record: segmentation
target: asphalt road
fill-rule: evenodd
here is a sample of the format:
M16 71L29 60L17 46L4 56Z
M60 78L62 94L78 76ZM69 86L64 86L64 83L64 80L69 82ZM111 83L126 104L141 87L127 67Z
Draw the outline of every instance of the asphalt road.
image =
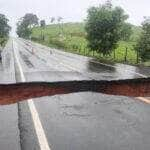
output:
M18 124L18 104L14 104L12 105L4 106L0 106L0 149L3 150L20 150L20 138ZM10 40L7 44L5 48L2 53L3 60L0 63L0 83L12 83L16 82L15 75L14 59L13 54L12 41Z
M6 124L0 126L0 149L7 150L15 150L19 149L26 150L106 150L150 150L150 116L149 118L150 110L149 104L143 102L138 99L129 98L127 97L111 96L89 92L84 92L58 96L38 98L12 105L0 107L0 120ZM96 62L90 58L85 57L63 52L55 49L51 49L47 47L20 39L14 39L9 42L7 47L3 53L3 63L1 71L1 82L14 82L37 81L59 81L70 80L93 79L105 79L109 80L116 79L138 78L143 77L150 76L150 70L147 68L139 68L131 66L118 64L112 65L101 64Z

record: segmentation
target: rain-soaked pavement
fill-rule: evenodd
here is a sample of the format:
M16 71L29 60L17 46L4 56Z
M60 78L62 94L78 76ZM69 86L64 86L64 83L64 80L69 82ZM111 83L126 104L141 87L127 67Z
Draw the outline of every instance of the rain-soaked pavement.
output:
M84 92L58 96L38 98L34 102L36 108L48 142L50 149L55 150L110 150L142 150L140 149L149 150L150 148L150 121L149 114L150 112L149 105L138 100L139 99L125 97L113 96L89 92ZM18 52L18 56L26 81L58 81L71 80L94 79L103 80L138 78L150 76L150 72L149 68L138 68L133 66L118 64L112 66L98 63L90 58L85 57L60 51L19 39L15 39L13 42L13 48ZM15 127L14 131L20 131L20 138L16 133L16 137L20 142L21 150L39 150L41 144L38 140L29 107L27 102L22 102L18 104L18 115L12 114L18 119L12 127ZM15 78L17 82L21 81L20 75L17 63L18 62L14 61L15 71ZM0 130L5 130L1 125ZM1 140L0 142L0 149L1 147ZM12 82L16 81L11 79ZM4 150L9 148L5 147ZM0 140L2 138L0 134ZM2 112L2 107L0 110ZM10 114L6 114L6 116Z
M12 104L14 105L0 106L0 150L20 150L20 140L18 124L18 105L16 104ZM12 44L11 41L9 41L4 50L2 54L3 59L4 60L0 62L0 83L12 83L16 82L15 75L14 61L13 54L13 50L11 44Z

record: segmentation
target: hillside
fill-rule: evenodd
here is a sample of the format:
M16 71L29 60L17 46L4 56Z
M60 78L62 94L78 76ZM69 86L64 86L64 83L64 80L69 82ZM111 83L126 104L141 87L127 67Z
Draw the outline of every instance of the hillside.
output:
M69 35L78 36L85 35L84 23L64 23L63 25L61 24L62 25L56 24L48 25L43 29L40 28L42 27L36 27L34 28L32 33L32 37L40 37L41 35L41 33L42 31L45 36L53 37L57 36L61 33L59 32L63 32L64 35ZM136 40L137 40L139 36L142 31L141 27L137 26L135 26L133 25L132 29L133 33L131 37L131 40L135 41Z
M61 24L62 25L56 24L48 25L43 29L40 28L42 27L37 27L33 29L32 36L35 37L41 36L41 31L43 31L44 35L52 37L58 36L61 33L59 32L63 32L63 34L68 35L76 33L77 35L77 33L81 34L85 34L84 25L83 23L64 23L63 25Z
M139 37L142 30L141 28L137 26L133 26L132 28L133 32L130 41L126 42L125 41L121 41L117 44L119 45L115 52L115 57L113 52L112 55L106 58L102 57L98 54L97 53L93 54L92 52L88 50L87 46L87 42L85 38L86 34L84 27L85 26L84 23L65 23L63 24L56 24L48 25L44 28L39 27L33 28L32 33L32 40L39 42L48 46L53 47L60 48L70 52L77 53L82 55L93 56L98 59L102 59L110 61L120 62L124 61L125 57L125 51L126 47L128 48L127 61L130 63L136 63L136 52L134 51L133 44L134 46L136 42Z

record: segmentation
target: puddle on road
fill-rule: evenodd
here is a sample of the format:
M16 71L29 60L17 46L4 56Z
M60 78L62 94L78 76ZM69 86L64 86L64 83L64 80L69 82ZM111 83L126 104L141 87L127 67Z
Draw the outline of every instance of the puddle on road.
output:
M87 64L87 69L92 72L97 73L107 72L108 73L113 73L117 70L116 69L110 66L101 65L101 64L90 61L88 61Z
M87 69L91 72L96 73L100 73L100 75L103 75L101 76L107 79L115 79L113 78L120 79L129 79L141 77L141 76L137 74L138 72L138 71L137 67L124 64L115 64L111 66L104 65L102 64L89 61L87 61Z
M124 64L115 64L116 72L117 76L119 77L119 76L123 78L123 79L127 79L131 78L140 77L140 76L136 74L137 68L134 66L132 66Z
M29 68L34 68L34 66L31 62L28 57L30 57L24 54L20 51L20 53L19 51L20 55L25 63Z

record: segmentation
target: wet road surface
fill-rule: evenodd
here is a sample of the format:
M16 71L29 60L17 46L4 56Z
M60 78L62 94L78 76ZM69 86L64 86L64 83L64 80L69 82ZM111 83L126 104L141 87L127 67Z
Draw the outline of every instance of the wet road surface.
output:
M150 149L150 119L149 117L150 109L149 105L136 99L126 97L110 96L102 94L87 92L82 93L78 93L58 96L38 98L34 103L36 109L40 119L49 148L47 149L56 150L98 150L102 149L115 150L127 150L131 149L139 150L143 149L148 150ZM108 79L106 80L118 79L139 78L141 77L150 76L149 69L142 70L132 66L117 64L113 66L101 64L96 62L90 58L85 57L60 51L19 39L13 39L13 45L14 53L16 53L26 81L58 81L71 80L94 79ZM37 150L41 149L42 141L39 140L35 127L32 115L28 102L22 102L17 105L18 107L18 116L14 114L14 116L18 119L13 126L20 131L20 137L15 136L20 142L20 146L22 150ZM15 78L17 82L21 82L21 77L18 62L14 59ZM0 131L4 127L0 126ZM13 83L14 79L10 79ZM3 148L4 150L10 148ZM9 107L14 107L10 105Z
M19 121L18 123L19 116L18 118L18 104L14 104L12 105L4 106L0 106L0 149L3 150L20 150L20 135L18 125ZM14 59L13 54L12 41L10 40L2 53L3 60L2 61L0 64L0 83L12 83L16 82L15 76Z

